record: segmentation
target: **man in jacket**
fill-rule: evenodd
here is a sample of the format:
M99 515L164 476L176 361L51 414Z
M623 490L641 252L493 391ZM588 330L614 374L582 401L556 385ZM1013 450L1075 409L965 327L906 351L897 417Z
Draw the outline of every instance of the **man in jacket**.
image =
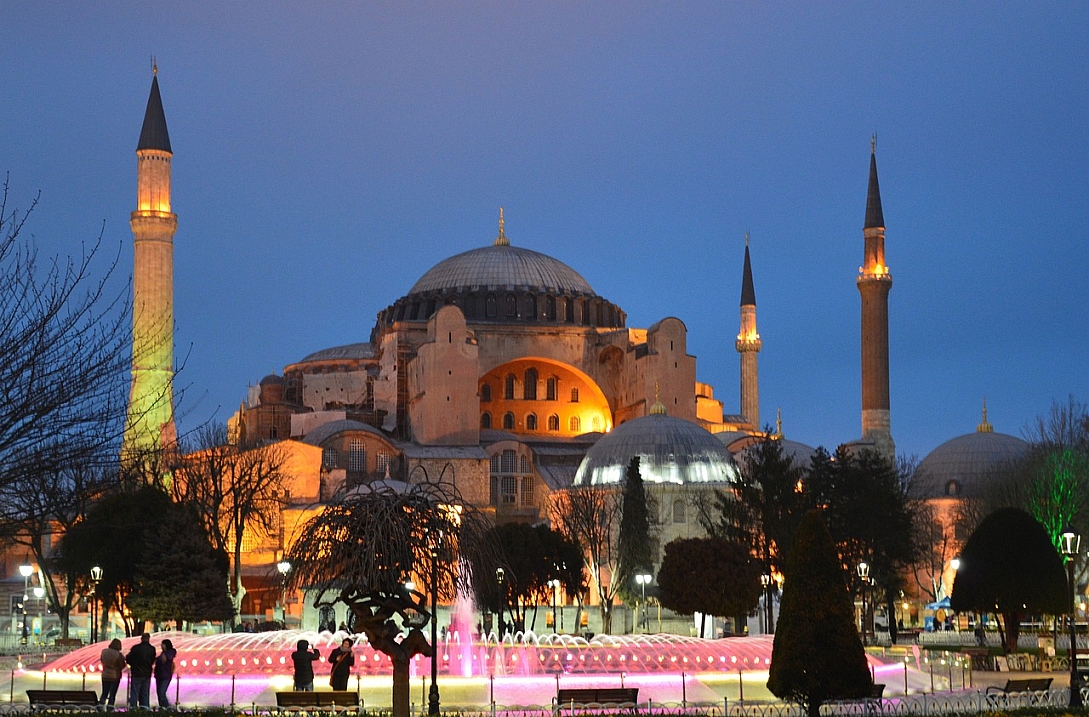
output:
M150 686L153 666L156 656L156 649L150 644L150 633L143 633L140 642L131 648L126 656L126 661L129 666L130 672L128 703L130 708L142 707L148 709L150 708Z

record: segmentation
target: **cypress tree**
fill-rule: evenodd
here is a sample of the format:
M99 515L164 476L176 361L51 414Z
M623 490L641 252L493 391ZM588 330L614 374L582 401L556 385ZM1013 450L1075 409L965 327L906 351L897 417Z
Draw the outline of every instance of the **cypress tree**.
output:
M854 610L841 563L830 535L819 514L812 510L802 519L786 567L780 616L775 636L767 686L778 698L799 702L811 717L818 717L821 704L827 700L861 698L869 695L872 683L864 651L854 620Z

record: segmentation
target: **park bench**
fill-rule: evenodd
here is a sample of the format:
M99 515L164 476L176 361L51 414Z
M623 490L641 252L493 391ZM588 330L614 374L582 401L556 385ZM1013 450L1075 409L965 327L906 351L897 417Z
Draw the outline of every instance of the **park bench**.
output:
M83 647L83 641L79 638L57 638L54 642L55 647Z
M557 710L568 709L591 706L629 706L634 708L638 700L638 688L559 688L556 699Z
M986 693L988 700L992 702L1001 701L1006 704L1005 698L1020 696L1028 696L1030 704L1035 705L1048 702L1046 695L1050 688L1053 678L1024 678L1022 679L1008 679L1004 687L992 686L987 688Z
M94 691L80 690L71 690L34 689L26 691L31 706L54 705L98 705L98 696Z
M337 708L354 709L358 707L358 695L352 691L276 691L277 707L282 708Z

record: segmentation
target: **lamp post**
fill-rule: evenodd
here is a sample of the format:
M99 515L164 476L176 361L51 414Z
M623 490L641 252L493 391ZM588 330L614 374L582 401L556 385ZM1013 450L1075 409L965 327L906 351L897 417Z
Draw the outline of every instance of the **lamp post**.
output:
M91 621L90 638L92 643L98 641L98 622L97 602L98 604L97 592L98 586L103 576L103 569L96 565L91 568L90 573L92 582L91 599Z
M36 637L38 644L41 644L42 630L42 603L45 593L45 588L39 585L33 588L33 593L36 600L36 604L38 616L38 632Z
M635 579L641 590L642 620L642 626L645 633L649 627L647 621L648 615L646 601L646 586L651 582L652 578L651 574L641 573L635 575Z
M437 630L438 614L437 609L438 587L437 583L438 577L438 561L444 533L440 530L437 538L431 543L431 564L430 568L431 594L431 642L433 653L431 661L431 680L428 701L428 711L429 717L438 717L440 706L440 697L437 683L438 665L438 651Z
M499 622L499 638L502 639L505 633L505 624L504 611L507 600L506 594L505 571L503 567L497 567L495 572L498 588L499 608L498 612Z
M771 630L770 626L771 622L770 612L771 608L770 603L770 592L771 576L767 573L763 573L760 578L763 591L764 601L764 623L763 628L765 634L770 634Z
M1062 552L1066 559L1069 586L1070 606L1070 646L1069 651L1070 673L1070 687L1069 708L1074 709L1080 709L1083 705L1080 680L1077 668L1076 618L1074 564L1080 550L1081 536L1068 527L1062 534Z
M287 577L292 567L290 562L286 560L281 560L277 565L277 570L281 577L281 590L279 604L281 617L283 621L283 627L287 628L286 614L287 616L286 603L286 583Z
M860 562L857 567L857 572L861 585L860 591L861 599L860 631L861 633L863 644L867 644L867 619L866 590L869 578L869 565L865 562Z
M547 585L550 589L552 593L553 621L553 627L556 634L560 633L559 625L558 606L558 593L560 582L558 579L551 579L547 581Z
M29 578L33 571L33 567L28 561L19 566L19 572L24 578L24 591L22 601L22 620L21 645L27 645L28 641L27 610L26 604L29 598Z

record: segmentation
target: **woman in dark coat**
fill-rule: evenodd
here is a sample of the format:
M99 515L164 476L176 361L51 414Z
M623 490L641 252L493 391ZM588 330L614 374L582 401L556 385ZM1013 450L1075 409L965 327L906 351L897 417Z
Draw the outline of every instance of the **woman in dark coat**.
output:
M352 665L354 665L354 659L351 639L345 638L337 649L331 652L328 659L331 664L331 670L330 683L333 690L346 691Z

